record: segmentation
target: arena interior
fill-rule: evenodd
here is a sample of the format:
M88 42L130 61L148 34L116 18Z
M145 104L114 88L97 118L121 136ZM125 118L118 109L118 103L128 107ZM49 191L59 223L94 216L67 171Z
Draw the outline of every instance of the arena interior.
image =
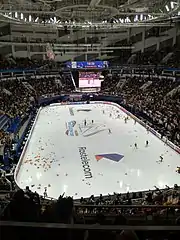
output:
M32 239L94 240L100 238L104 240L173 240L180 239L180 0L53 0L0 0L0 238L17 240Z

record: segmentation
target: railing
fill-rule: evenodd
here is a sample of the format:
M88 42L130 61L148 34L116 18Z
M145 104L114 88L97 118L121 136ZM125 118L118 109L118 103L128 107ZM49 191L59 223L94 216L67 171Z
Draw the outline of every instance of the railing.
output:
M125 216L125 217L129 216L134 217L138 216L157 215L157 213L159 217L164 217L166 218L174 211L173 216L174 217L180 217L180 213L173 210L180 210L180 205L153 205L93 205L87 204L85 205L81 204L77 204L75 205L74 206L74 213L75 215L86 216L92 216L92 217L98 213L102 213L104 215L111 216L115 216L121 214Z
M59 229L64 229L89 230L101 230L105 231L120 230L125 230L152 231L180 231L180 227L178 226L137 226L117 225L110 225L84 224L72 224L52 223L45 223L25 222L19 222L5 221L1 221L0 224L0 226L22 227L36 228L40 228Z
M71 69L67 68L57 68L49 70L47 69L42 69L38 68L36 69L13 69L1 70L0 68L0 80L6 80L11 79L22 78L26 76L26 75L31 76L40 75L38 76L45 75L54 75L52 76L59 74L59 71L71 71ZM133 71L136 70L142 70L147 69L147 66L128 66L130 65L126 66L122 65L123 66L116 66L118 67L113 66L106 69L108 70L111 71L119 71L123 70L124 72L121 74L124 76L140 76L149 77L149 75L144 73L136 72ZM161 74L158 74L157 76L156 72L151 71L150 76L153 77L164 78L175 79L176 73L180 73L180 69L178 68L171 68L161 67L157 69L160 70L161 70ZM172 74L169 76L165 76L163 73L164 70L169 72ZM126 72L129 68L131 71L130 73Z
M110 208L108 209L115 208L151 208L153 209L158 208L158 209L162 208L166 209L171 208L175 208L180 209L180 205L103 205L87 204L78 204L73 207L78 208L100 208L98 209L103 208Z

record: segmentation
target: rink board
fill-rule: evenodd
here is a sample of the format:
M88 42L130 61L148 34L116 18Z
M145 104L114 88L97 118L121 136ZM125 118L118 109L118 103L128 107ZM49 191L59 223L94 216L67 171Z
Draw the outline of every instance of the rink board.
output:
M175 171L176 167L180 164L179 148L168 141L169 146L165 145L159 138L160 137L152 128L147 135L147 130L142 126L142 122L138 118L135 125L133 118L136 118L117 104L108 102L94 102L88 104L82 103L60 104L53 104L44 108L40 108L24 148L15 172L15 179L19 187L24 188L28 185L32 190L37 192L42 195L46 186L49 197L57 198L61 193L72 196L76 199L82 197L87 197L93 194L96 196L101 193L105 195L115 192L139 191L152 189L154 185L163 188L166 184L172 186L179 181L179 176ZM124 117L128 115L131 117L127 124L124 123ZM164 156L164 162L160 164L158 161L161 154ZM144 145L147 139L151 145L146 149ZM137 151L134 147L135 142L139 145ZM83 121L86 119L86 127Z

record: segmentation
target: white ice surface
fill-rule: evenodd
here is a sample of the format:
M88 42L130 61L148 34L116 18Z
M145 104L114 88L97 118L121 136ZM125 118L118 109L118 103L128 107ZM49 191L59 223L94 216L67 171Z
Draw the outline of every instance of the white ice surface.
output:
M84 104L86 105L47 106L41 110L23 157L21 166L17 176L17 182L19 186L24 189L27 185L33 190L43 195L45 186L49 197L58 198L64 191L66 196L73 196L75 200L81 197L88 197L93 194L96 196L101 193L105 195L109 193L117 192L138 191L152 189L155 185L160 188L166 187L164 185L173 186L175 183L180 184L180 175L176 173L176 169L180 164L180 155L178 154L151 133L147 133L147 130L138 123L134 124L134 119L129 119L126 124L124 121L125 114L115 106L104 104ZM86 152L90 160L89 163L92 174L92 178L86 179L84 173L78 147L86 147ZM118 162L111 161L103 158L98 162L94 155L116 153L124 155L124 158ZM77 121L74 130L78 131L78 136L69 136L65 134L68 121ZM164 159L162 163L159 163L160 155L163 155ZM74 116L70 115L69 108L73 108ZM80 109L89 109L92 110L88 112L82 111L76 111ZM149 146L145 147L145 140L149 140ZM86 135L96 132L96 130L102 130L91 136ZM88 130L84 126L84 120L86 119ZM138 150L133 147L136 142L138 146ZM119 120L116 115L120 115ZM85 132L82 136L81 131ZM110 128L112 133L108 132Z

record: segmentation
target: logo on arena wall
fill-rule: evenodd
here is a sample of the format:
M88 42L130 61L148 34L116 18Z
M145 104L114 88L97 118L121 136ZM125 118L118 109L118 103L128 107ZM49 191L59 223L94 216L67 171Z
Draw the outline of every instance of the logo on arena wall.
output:
M71 122L66 122L66 129L65 134L69 136L78 136L78 131L75 129L74 128L76 125L76 121L69 121Z
M115 162L119 162L124 156L120 154L114 153L110 153L112 154L101 154L95 155L96 160L99 161L103 159L107 159Z

